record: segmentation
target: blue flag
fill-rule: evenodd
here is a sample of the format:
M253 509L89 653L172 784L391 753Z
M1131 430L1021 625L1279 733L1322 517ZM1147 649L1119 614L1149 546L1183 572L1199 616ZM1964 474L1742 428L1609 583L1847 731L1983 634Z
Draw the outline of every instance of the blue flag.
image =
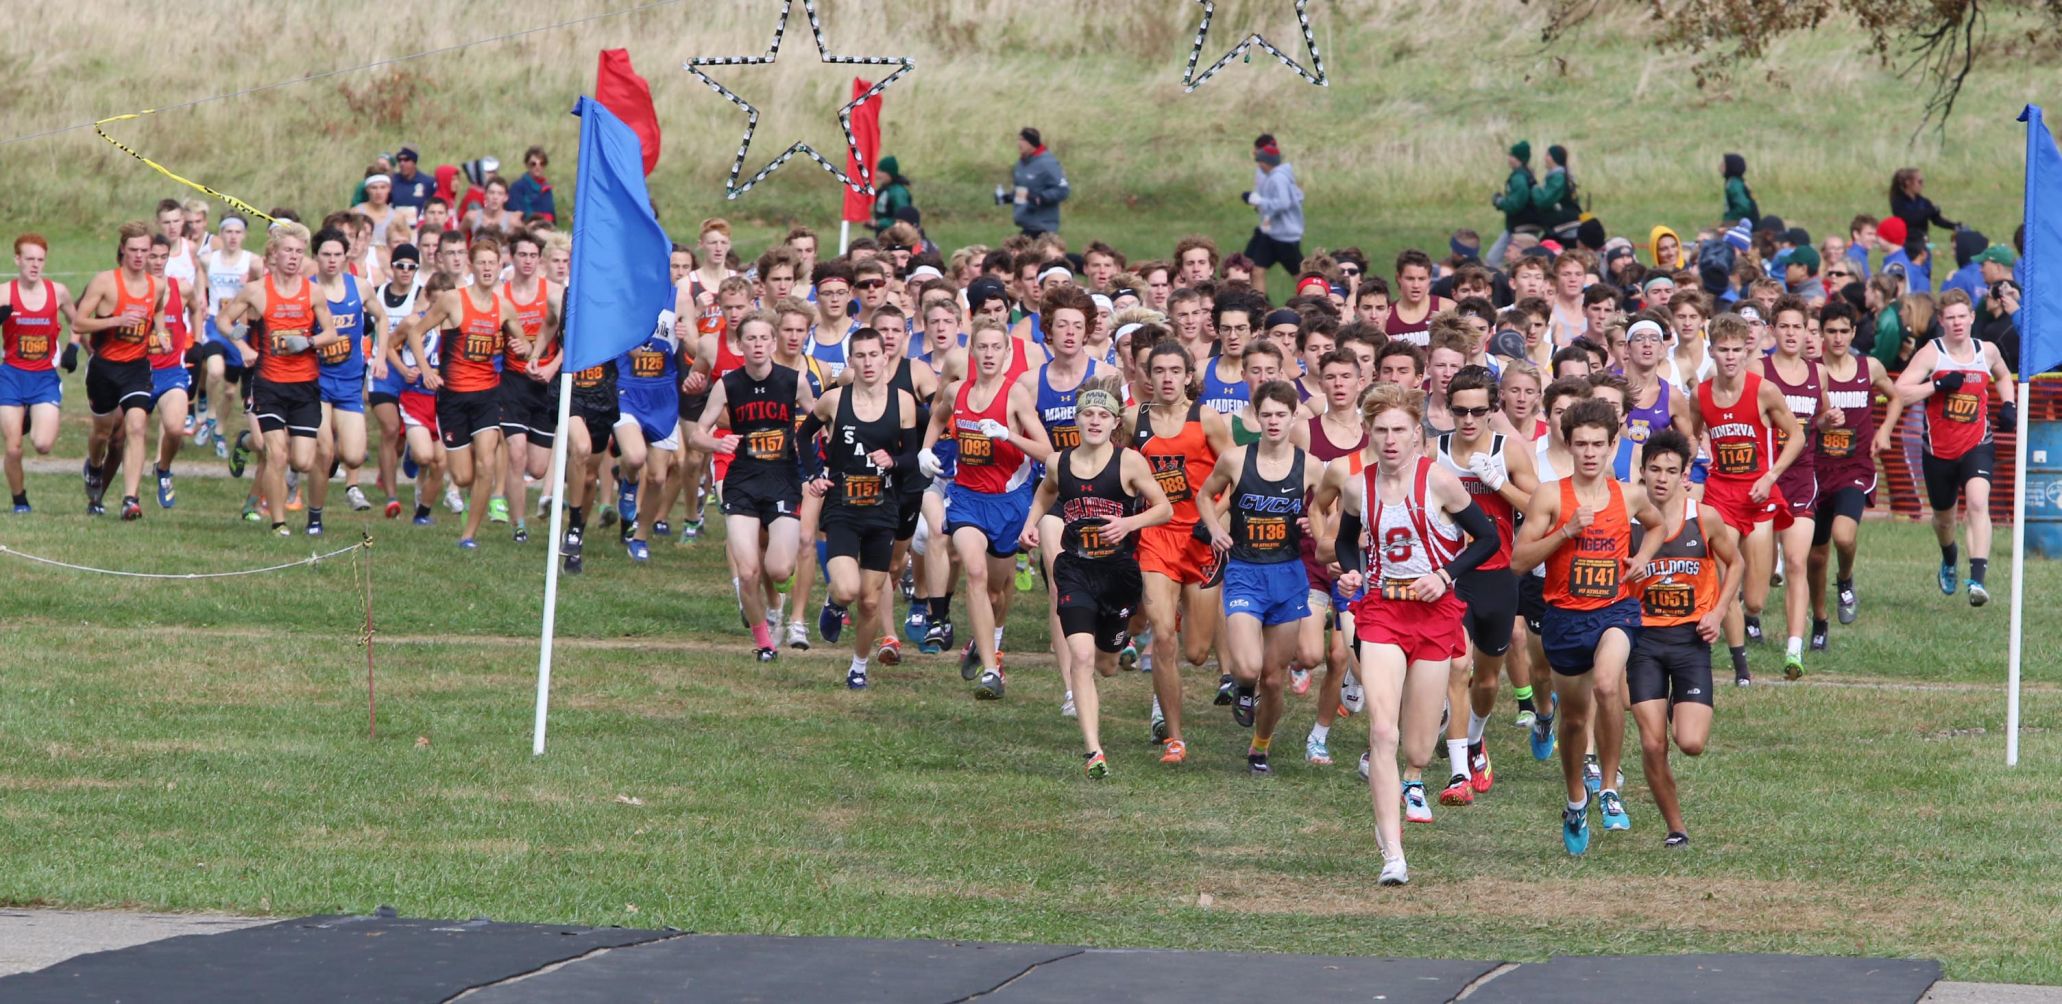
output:
M570 275L565 297L565 370L570 373L602 364L645 340L674 298L669 269L670 240L653 213L643 168L643 149L636 133L603 105L583 95L573 111L582 118L574 203Z
M2062 364L2062 154L2042 119L2042 108L2028 104L2019 119L2027 123L2024 205L2025 240L2024 244L2022 306L2016 318L2020 336L2020 375L2041 373Z

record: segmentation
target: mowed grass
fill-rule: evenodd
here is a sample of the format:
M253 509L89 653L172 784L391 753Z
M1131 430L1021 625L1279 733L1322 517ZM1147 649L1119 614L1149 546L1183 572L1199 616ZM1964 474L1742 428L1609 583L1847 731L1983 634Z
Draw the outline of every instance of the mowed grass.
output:
M384 903L417 915L775 933L1536 959L1555 953L1759 951L1939 957L1955 979L2062 983L2062 963L2036 947L2062 936L2062 868L2047 851L2062 814L2056 781L2059 664L2043 600L2032 607L2023 766L2003 767L2004 604L1976 612L1932 588L1930 535L1909 523L1871 522L1864 528L1863 614L1799 684L1722 690L1712 752L1678 766L1695 843L1667 853L1635 759L1626 768L1634 832L1602 836L1586 861L1566 857L1557 838L1558 771L1529 759L1507 699L1489 732L1497 789L1406 834L1416 881L1405 890L1378 890L1368 797L1350 766L1367 741L1359 718L1334 730L1335 768L1305 766L1295 754L1315 699L1293 699L1274 780L1243 776L1244 734L1207 703L1214 672L1191 672L1192 763L1163 769L1144 742L1145 677L1125 673L1104 685L1113 778L1097 785L1080 777L1076 725L1061 716L1036 592L1018 595L1009 632L1010 699L976 704L947 657L915 657L858 695L841 688L845 652L787 653L771 668L753 663L723 580L719 541L657 547L651 564L635 568L596 533L587 576L563 581L550 753L528 755L543 549L490 536L479 553L460 554L448 514L432 529L373 521L380 737L367 739L361 597L349 561L247 579L128 581L46 568L8 556L0 672L0 903L273 913L364 912ZM256 566L349 543L360 520L337 512L326 541L271 539L232 518L242 484L188 477L179 508L132 525L75 515L73 478L34 476L35 516L0 520L0 544L103 568L183 572ZM2040 563L2028 595L2052 596L2062 574ZM2005 596L2011 565L2001 557L1992 584ZM1756 651L1757 668L1775 677L1775 650Z

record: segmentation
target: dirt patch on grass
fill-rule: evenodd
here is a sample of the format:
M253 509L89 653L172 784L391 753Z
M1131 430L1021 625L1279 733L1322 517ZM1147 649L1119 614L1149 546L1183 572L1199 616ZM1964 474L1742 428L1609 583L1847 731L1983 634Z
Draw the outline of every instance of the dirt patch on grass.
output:
M0 775L0 790L45 792L91 790L111 790L142 787L144 782L133 780L120 781L101 778L77 777L59 777L53 778Z

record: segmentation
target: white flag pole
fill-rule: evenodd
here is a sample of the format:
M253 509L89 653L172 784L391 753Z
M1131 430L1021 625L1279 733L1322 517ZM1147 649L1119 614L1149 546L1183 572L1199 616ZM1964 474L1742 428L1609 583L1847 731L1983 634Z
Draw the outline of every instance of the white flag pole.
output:
M546 551L547 564L533 735L533 756L542 756L546 745L547 719L555 626L560 543L565 503L567 445L570 414L573 393L571 369L562 369L559 379L559 401L550 478L552 503Z
M2023 632L2023 593L2027 566L2025 544L2029 420L2030 414L2030 379L2017 382L2017 438L2015 447L2014 516L2012 535L2014 565L2012 586L2008 670L2006 758L2009 767L2018 763Z
M841 220L840 225L839 254L841 255L845 254L849 246L849 238L851 223L847 220Z

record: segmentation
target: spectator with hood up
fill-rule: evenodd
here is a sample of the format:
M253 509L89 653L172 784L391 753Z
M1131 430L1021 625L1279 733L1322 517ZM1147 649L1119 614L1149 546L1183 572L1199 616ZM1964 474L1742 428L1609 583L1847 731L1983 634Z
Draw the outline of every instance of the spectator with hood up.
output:
M1724 179L1724 208L1721 219L1729 225L1744 221L1751 227L1755 225L1760 215L1757 203L1744 179L1747 167L1744 157L1737 153L1728 153L1723 156L1722 171Z
M1651 229L1649 242L1650 260L1657 271L1675 272L1688 266L1680 237L1672 228L1663 225L1656 225Z

